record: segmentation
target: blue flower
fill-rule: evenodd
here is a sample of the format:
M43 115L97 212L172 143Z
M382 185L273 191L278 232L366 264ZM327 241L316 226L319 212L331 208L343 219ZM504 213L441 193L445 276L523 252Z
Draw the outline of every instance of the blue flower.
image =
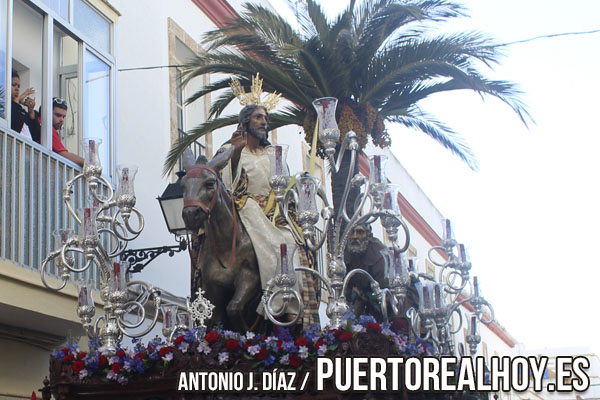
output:
M276 359L274 355L270 354L263 360L263 364L268 367L269 366L274 364L275 360Z

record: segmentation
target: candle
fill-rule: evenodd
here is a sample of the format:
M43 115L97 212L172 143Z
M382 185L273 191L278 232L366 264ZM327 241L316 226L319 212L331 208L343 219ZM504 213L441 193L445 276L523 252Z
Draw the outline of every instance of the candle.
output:
M282 147L278 145L276 146L275 147L275 174L278 175L283 175L282 166Z
M442 303L443 301L442 296L441 285L437 284L434 287L434 298L435 308L441 308L443 304Z
M288 273L287 249L287 245L283 242L280 246L280 252L281 268L281 272L283 275L287 275Z
M469 262L469 258L468 253L464 244L459 244L459 258L461 263L467 263Z
M381 183L381 158L379 155L375 155L373 159L374 163L374 168L373 175L374 173L374 178L373 182L376 183Z
M69 235L69 231L65 229L60 229L59 232L60 239L62 244L66 243L68 239Z
M392 210L392 196L391 192L387 191L389 192L385 192L384 198L383 207L385 210Z
M89 305L88 298L88 288L84 285L82 285L80 289L78 300L78 305L81 306L87 306Z
M453 234L451 222L449 219L443 219L443 239L446 240L450 240L454 239Z
M413 257L414 258L409 258L408 263L408 270L412 272L416 272L416 268L417 260Z
M428 285L424 285L423 288L423 301L424 309L428 310L432 308L431 295L430 287Z
M120 291L122 287L121 276L121 267L119 262L114 262L113 265L113 278L114 282L113 286L113 290L118 291Z
M476 335L477 333L477 317L474 313L471 317L471 335Z
M476 276L473 277L474 294L475 294L478 298L479 294L478 277Z
M169 309L167 309L165 313L165 317L164 326L167 328L171 328L172 326L172 311Z
M401 274L401 261L400 257L401 257L399 252L394 251L394 263L395 275L398 276Z

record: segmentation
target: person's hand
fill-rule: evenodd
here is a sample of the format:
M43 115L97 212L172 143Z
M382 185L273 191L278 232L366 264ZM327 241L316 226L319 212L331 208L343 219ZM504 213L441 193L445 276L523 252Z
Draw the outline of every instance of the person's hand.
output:
M27 97L23 102L23 103L28 109L28 111L31 115L34 111L35 105L35 99L30 97Z
M25 102L26 99L27 101L28 96L33 95L35 92L35 90L31 87L27 89L18 97L18 101L16 101L20 104L26 105Z
M233 134L231 138L231 143L239 152L246 144L246 133L242 131L241 125L239 123L238 126L236 130Z

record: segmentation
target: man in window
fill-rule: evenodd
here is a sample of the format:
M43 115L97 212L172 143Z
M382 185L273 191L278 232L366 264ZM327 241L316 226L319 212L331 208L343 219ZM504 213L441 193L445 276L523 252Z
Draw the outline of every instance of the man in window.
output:
M82 167L84 163L83 158L76 154L71 153L65 148L60 139L58 132L58 130L62 128L67 113L68 107L66 101L63 99L55 97L53 100L53 108L52 113L53 127L52 150L57 153Z

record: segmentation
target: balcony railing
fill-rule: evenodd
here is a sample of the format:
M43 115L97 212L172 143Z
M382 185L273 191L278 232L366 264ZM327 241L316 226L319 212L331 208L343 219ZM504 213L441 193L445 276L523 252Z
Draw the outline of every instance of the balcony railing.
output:
M0 129L0 258L11 260L16 264L34 270L39 270L45 256L55 248L52 232L59 228L76 229L73 219L69 217L68 212L62 201L62 189L67 181L77 175L80 171L79 167L63 159L42 146L24 139L20 135ZM75 185L73 197L75 210L85 205L87 188ZM99 273L94 269L76 279L87 279L97 282ZM49 265L48 273L53 276L57 276L55 265Z

